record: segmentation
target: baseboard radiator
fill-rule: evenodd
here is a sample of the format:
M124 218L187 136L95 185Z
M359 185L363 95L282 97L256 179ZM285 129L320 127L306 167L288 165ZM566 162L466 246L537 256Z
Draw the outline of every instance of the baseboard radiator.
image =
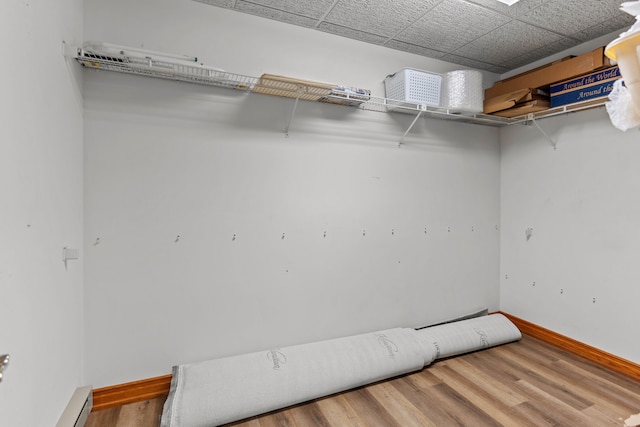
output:
M62 415L55 427L84 427L93 406L93 391L91 386L85 386L76 389Z

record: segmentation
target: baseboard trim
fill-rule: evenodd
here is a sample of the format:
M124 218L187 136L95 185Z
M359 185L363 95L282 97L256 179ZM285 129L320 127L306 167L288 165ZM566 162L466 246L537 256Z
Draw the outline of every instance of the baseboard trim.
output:
M95 389L93 391L93 412L128 404L169 395L172 374L162 376L111 386Z
M575 340L504 312L498 311L509 319L524 334L534 337L568 352L582 357L596 364L634 379L640 381L640 365ZM169 395L172 374L162 376L106 387L93 390L93 411L97 411Z
M517 317L504 312L498 312L505 316L524 334L534 337L568 352L584 358L596 364L629 377L634 379L640 381L640 365L612 354L557 333Z

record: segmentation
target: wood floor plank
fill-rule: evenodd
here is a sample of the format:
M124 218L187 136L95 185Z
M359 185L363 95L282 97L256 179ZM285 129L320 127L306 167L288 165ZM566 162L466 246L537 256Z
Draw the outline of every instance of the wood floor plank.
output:
M288 416L293 420L295 425L302 427L307 426L330 427L331 425L315 402L308 402L310 403L295 406L288 412Z
M434 423L417 409L406 396L393 386L392 382L379 382L368 388L369 392L379 401L382 406L389 409L398 423L404 427L438 427Z
M455 414L451 413L443 405L431 388L432 386L424 387L424 383L415 380L422 375L411 375L402 378L402 381L393 381L394 386L404 393L414 406L429 418L436 426L452 426L461 425L460 420L455 418ZM442 384L439 382L433 385Z
M439 399L441 404L453 417L458 422L454 425L484 427L482 426L493 427L502 425L495 420L488 414L478 408L458 391L446 383L443 383L432 387L432 391Z
M501 396L501 402L508 406L514 406L527 400L526 396L520 394L507 383L500 381L496 381L492 374L496 363L501 363L498 361L483 364L481 369L471 363L466 359L462 358L458 358L454 367L457 373L458 372L474 384L481 388L485 393L493 399L497 396Z
M450 385L471 403L481 411L491 416L498 424L505 425L517 425L518 419L512 416L510 408L528 400L524 397L513 400L510 405L504 400L499 400L486 389L484 388L484 383L475 383L470 377L466 375L464 370L459 369L459 364L450 363L449 365L437 371L437 375L439 375L443 382Z
M564 361L558 361L556 364L557 368L563 375L567 375L575 381L582 378L583 384L589 384L585 393L593 393L594 397L605 401L615 405L623 410L631 411L640 409L640 403L638 399L639 390L635 392L618 384L618 382L605 381L601 377L581 368Z
M532 384L525 380L516 381L516 386L521 390L528 393L531 397L526 403L547 412L547 418L554 420L555 425L568 426L572 425L581 426L586 426L590 425L591 421L583 412L570 405L563 400L547 392L536 385ZM544 402L543 406L540 402Z
M316 402L321 411L323 411L331 426L358 427L367 427L359 419L358 415L344 397L344 393L340 393L340 394L321 399Z
M345 394L345 397L351 406L358 414L364 425L374 427L404 427L397 423L395 419L379 401L373 397L366 387L362 387Z
M535 363L535 362L510 349L497 349L496 353L500 356L503 365L520 373L521 378L534 385L545 392L571 406L577 410L581 410L593 405L593 402L574 392L574 388L555 373L551 374L544 365Z
M598 404L596 404L591 407L587 408L582 412L591 420L593 425L602 426L616 426L616 427L624 425L624 420L632 413L626 413L618 415L614 415L614 414L609 408L605 408Z

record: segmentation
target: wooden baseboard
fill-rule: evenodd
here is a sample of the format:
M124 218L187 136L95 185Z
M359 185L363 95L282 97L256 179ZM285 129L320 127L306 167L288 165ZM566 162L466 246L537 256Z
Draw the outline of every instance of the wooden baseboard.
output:
M522 333L539 339L545 342L582 357L598 365L640 381L640 365L603 351L529 322L504 312L497 312L502 314L515 324ZM101 410L169 395L172 374L162 376L93 390L93 411Z
M619 357L552 331L504 312L499 312L508 318L524 334L534 337L568 352L584 358L596 364L634 379L640 381L640 365L628 360Z
M172 374L147 379L96 389L93 390L93 407L92 412L111 408L132 403L169 395Z

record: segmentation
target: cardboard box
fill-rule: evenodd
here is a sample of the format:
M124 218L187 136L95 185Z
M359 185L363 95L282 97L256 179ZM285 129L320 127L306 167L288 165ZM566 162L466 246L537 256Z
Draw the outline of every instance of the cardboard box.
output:
M610 68L585 75L555 84L550 87L551 101L551 107L556 107L574 103L608 96L613 88L613 83L621 77L619 68L616 66Z
M610 61L604 54L604 46L579 56L566 58L495 83L493 86L485 90L485 99L489 99L501 95L527 88L540 88L581 75L586 74L611 65Z
M547 97L547 99L536 99L519 104L512 108L492 113L492 114L503 117L511 118L525 115L531 113L547 110L550 106L550 102Z
M548 100L548 94L538 89L522 89L492 98L484 100L483 107L483 114L490 114L515 107L528 101L537 100Z

